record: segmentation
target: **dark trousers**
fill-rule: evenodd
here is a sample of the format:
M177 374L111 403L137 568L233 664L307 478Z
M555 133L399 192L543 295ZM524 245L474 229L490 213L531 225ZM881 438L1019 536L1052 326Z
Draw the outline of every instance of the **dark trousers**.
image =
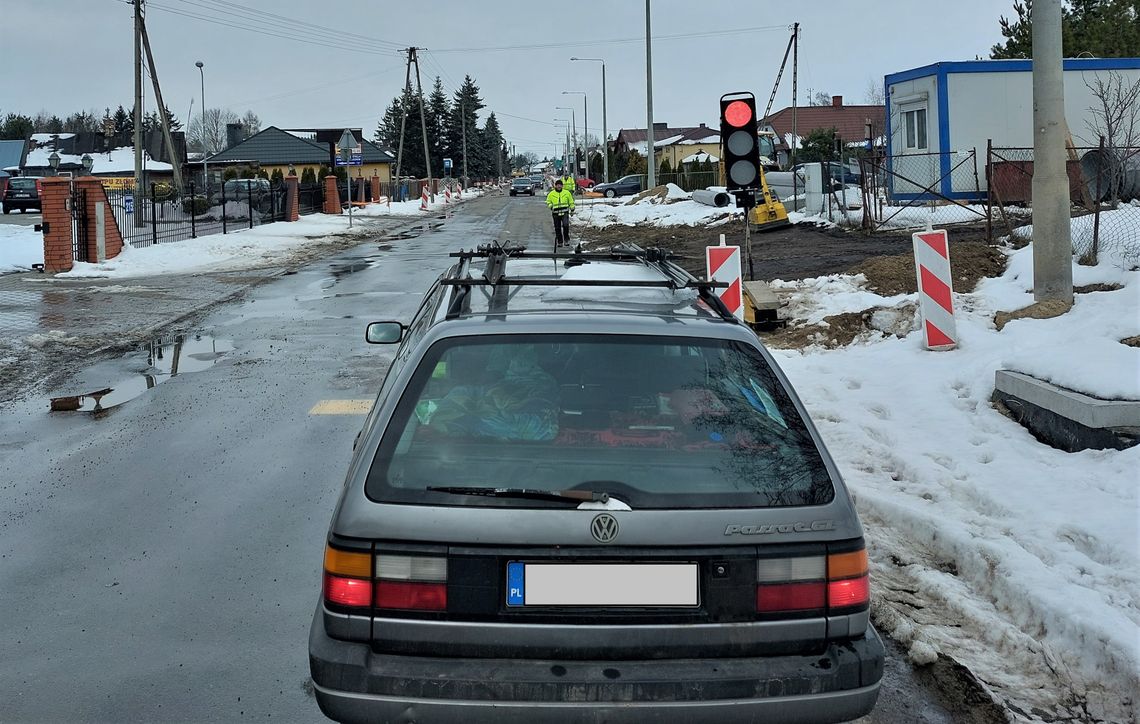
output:
M570 241L569 236L569 214L565 212L553 212L552 217L557 245L569 245Z

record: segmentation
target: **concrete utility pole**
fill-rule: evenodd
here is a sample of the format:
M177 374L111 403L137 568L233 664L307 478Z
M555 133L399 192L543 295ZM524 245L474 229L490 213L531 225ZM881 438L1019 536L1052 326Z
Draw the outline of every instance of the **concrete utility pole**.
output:
M792 134L793 136L790 153L791 165L795 165L797 153L797 148L799 144L797 118L798 94L798 34L799 24L798 22L793 25L793 62L792 85ZM793 184L795 184L796 177L793 173Z
M423 98L422 87L420 79L420 68L416 52L418 48L413 47L410 49L412 61L416 64L416 74L417 94L419 107L421 118L421 124L428 186L431 190L432 175L430 161L430 155ZM434 193L429 191L432 195L434 201Z
M149 37L144 22L141 27L143 47L145 52L151 77L157 105L159 109L160 126L172 168L174 184L177 193L181 194L183 190L182 166L174 146L165 104L162 97L160 85L149 41Z
M645 0L646 34L646 47L647 69L646 79L647 83L647 169L648 173L647 188L652 188L656 186L653 119L652 88L652 65L651 42L651 21L650 0Z
M1073 301L1071 228L1069 209L1069 185L1066 169L1066 128L1064 111L1063 64L1062 57L1061 0L1036 0L1031 9L1032 35L1034 166L1032 181L1033 259L1034 293L1035 301L1061 301L1071 305Z
M133 122L134 168L134 193L136 201L134 212L134 225L139 228L144 225L144 214L141 202L141 194L144 184L142 154L142 92L143 84L142 75L141 48L142 0L134 0L134 61L135 83Z

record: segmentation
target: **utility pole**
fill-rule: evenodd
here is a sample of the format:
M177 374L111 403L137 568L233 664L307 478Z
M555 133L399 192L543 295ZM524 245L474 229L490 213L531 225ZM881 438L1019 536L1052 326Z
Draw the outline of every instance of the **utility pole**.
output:
M647 169L648 173L647 188L652 188L656 186L654 141L652 93L652 66L651 43L651 13L650 8L651 0L645 0L646 36L646 52L647 64L646 68L647 94Z
M1060 301L1072 306L1073 298L1071 228L1069 210L1069 185L1066 169L1066 129L1064 111L1063 65L1062 55L1061 0L1036 0L1031 7L1034 156L1034 170L1032 180L1033 212L1033 273L1035 301Z
M418 48L410 47L410 60L415 63L416 71L417 94L421 120L421 125L427 175L427 179L429 190L432 185L432 176L428 138L426 128L426 118L424 110L422 87L420 79L420 68L416 52Z
M179 195L183 192L183 184L181 163L174 146L166 111L166 106L162 98L160 85L144 20L141 26L142 41L146 56L151 77L160 119L160 125L163 135L165 144L172 169L175 188Z
M134 170L134 193L136 201L134 212L134 225L141 228L144 224L144 215L141 194L144 190L144 186L142 155L142 73L141 54L142 0L134 0L134 61L135 83L133 120Z
M401 120L396 169L396 189L402 188L401 183L401 173L407 112L407 96L410 95L411 87L411 64L413 50L410 48L406 50L408 57L406 64L406 73L405 92L401 100ZM404 200L401 195L400 200Z
M461 102L460 106L461 114L461 127L463 158L463 173L464 185L467 185L468 181L467 147L466 138L466 124L465 105Z
M799 144L797 119L798 97L798 40L799 22L793 24L793 62L792 85L792 133L793 137L791 147L790 157L792 166L796 164L797 148ZM793 174L793 183L795 183L795 178Z

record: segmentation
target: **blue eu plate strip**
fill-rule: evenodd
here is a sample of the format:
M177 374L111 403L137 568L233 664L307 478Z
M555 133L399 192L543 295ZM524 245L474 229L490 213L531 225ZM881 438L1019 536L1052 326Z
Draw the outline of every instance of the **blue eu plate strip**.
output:
M507 605L512 606L521 606L525 604L525 586L524 563L520 562L508 562L507 569Z

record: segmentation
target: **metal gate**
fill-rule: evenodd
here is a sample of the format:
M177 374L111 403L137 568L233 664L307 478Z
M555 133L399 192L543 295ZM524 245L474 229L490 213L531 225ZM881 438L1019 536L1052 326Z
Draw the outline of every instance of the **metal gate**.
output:
M71 189L70 200L72 224L73 259L76 261L85 262L89 261L88 252L89 223L86 200L87 190L78 188L73 182Z

